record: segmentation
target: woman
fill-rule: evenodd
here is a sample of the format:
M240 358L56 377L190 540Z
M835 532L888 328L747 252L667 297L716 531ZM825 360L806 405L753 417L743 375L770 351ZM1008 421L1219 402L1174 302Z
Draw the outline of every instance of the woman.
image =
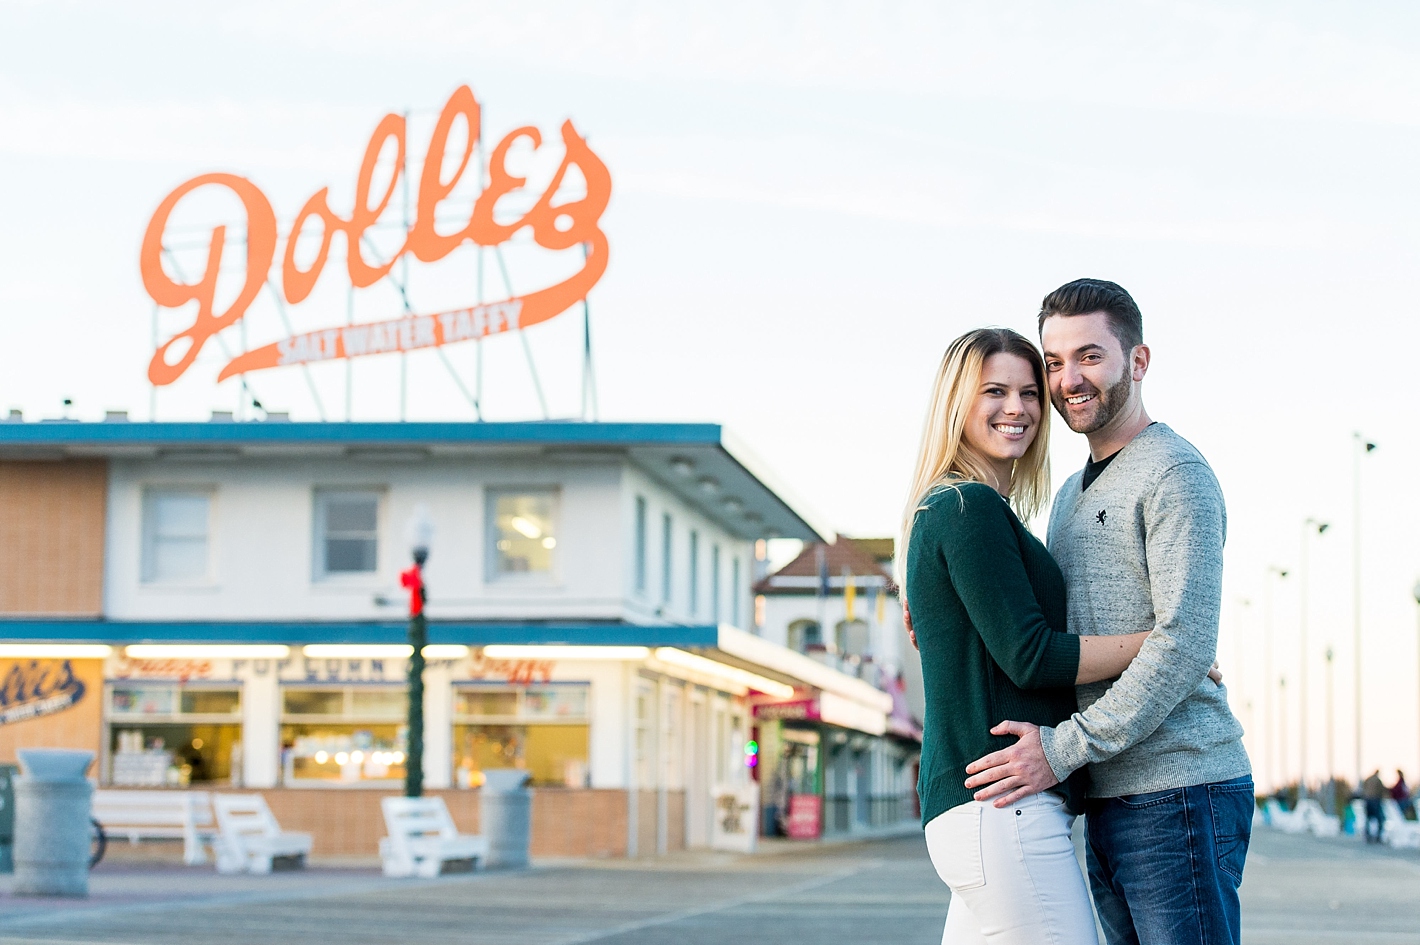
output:
M1114 678L1131 662L1148 633L1103 637L1067 634L1064 577L1046 549L1021 522L1038 512L1049 494L1047 388L1043 362L1033 344L1008 329L977 329L955 340L946 352L936 379L904 521L898 564L922 661L926 706L919 788L928 849L937 872L953 892L942 942L1023 945L1097 943L1091 904L1069 835L1084 798L1083 771L1055 788L1002 809L975 800L964 784L968 763L1014 740L989 733L1004 718L1054 726L1076 711L1074 684Z

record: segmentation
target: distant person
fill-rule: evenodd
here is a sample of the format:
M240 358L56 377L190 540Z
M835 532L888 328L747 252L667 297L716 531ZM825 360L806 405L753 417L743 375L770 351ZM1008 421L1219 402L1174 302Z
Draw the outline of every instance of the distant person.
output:
M1378 768L1363 782L1362 793L1366 815L1365 836L1367 843L1382 843L1383 839L1385 816L1383 802L1390 794L1382 779ZM1373 833L1373 823L1375 828Z
M1415 802L1402 770L1396 769L1396 783L1390 787L1391 798L1397 802L1403 816L1411 820L1416 819Z
M1025 337L1005 329L978 329L955 339L945 353L936 376L899 541L899 573L904 579L909 631L921 653L926 701L919 785L927 847L935 868L952 893L942 941L948 945L991 942L1000 945L1098 945L1089 896L1071 844L1071 825L1085 797L1083 770L1038 791L1017 792L1008 810L975 800L963 782L968 762L1008 742L997 724L1010 717L1045 726L1063 724L1076 709L1074 685L1111 679L1123 671L1148 635L1077 636L1067 632L1065 581L1049 552L1021 521L1038 511L1049 493L1047 379L1039 353Z
M1220 486L1200 451L1168 427L1152 421L1142 401L1142 385L1151 362L1139 308L1128 292L1113 282L1082 278L1045 296L1038 318L1052 402L1071 429L1087 436L1091 453L1083 469L1065 481L1053 503L1047 541L1066 579L1070 631L1120 635L1153 628L1137 657L1116 681L1078 686L1078 712L1058 725L1014 718L991 731L1020 737L1014 746L984 756L967 768L975 797L1007 808L1088 768L1091 780L1087 817L1089 879L1102 927L1110 945L1216 945L1240 942L1239 895L1255 803L1250 763L1224 690L1206 679L1217 647L1226 512Z

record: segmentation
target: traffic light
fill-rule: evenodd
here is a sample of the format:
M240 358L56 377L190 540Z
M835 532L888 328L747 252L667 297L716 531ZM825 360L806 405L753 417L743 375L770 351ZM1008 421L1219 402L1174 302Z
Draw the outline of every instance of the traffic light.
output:
M753 768L757 767L759 759L759 746L756 740L751 740L746 743L744 750L746 767Z

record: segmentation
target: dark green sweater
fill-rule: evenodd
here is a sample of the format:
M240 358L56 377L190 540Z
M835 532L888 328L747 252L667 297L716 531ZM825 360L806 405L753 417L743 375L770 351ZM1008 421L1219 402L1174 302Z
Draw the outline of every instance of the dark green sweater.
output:
M973 800L965 785L967 765L981 756L1016 743L1015 736L992 736L989 729L1007 719L1054 727L1077 710L1074 686L1079 660L1079 639L1067 632L1065 579L1047 549L1027 530L998 492L982 483L968 483L939 490L924 501L914 521L906 565L906 593L921 654L926 704L919 788L923 825L950 808ZM1069 808L1079 813L1084 795L1083 771L1064 783Z

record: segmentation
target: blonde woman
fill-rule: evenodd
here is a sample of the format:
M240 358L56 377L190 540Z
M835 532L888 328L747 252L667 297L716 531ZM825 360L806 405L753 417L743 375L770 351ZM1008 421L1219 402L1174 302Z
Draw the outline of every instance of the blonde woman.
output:
M1001 808L975 800L965 784L967 764L1015 740L991 730L1006 719L1055 726L1076 711L1075 684L1114 678L1131 662L1148 633L1102 637L1072 635L1066 632L1065 582L1049 552L1022 523L1039 511L1049 493L1047 385L1042 357L1026 338L1008 329L978 329L952 342L937 373L902 530L898 563L922 660L926 705L919 791L928 849L936 871L953 892L942 942L1005 945L1095 945L1097 939L1089 896L1071 844L1070 829L1084 799L1083 771L1056 787Z

